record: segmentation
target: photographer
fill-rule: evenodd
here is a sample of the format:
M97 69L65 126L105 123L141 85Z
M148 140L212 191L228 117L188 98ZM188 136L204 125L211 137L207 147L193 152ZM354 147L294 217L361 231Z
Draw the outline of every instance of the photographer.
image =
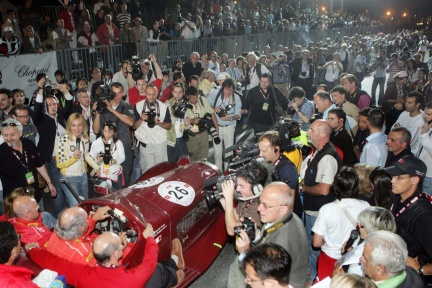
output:
M272 87L270 74L265 73L260 76L260 79L259 85L250 90L242 106L242 113L245 114L249 112L252 114L250 118L255 135L262 132L268 131L271 126L275 124L277 117L277 110L278 106L286 110L288 106L288 102L279 89Z
M293 117L292 115L292 120L299 123L301 130L306 131L310 128L310 121L311 117L315 110L314 103L306 98L306 94L303 88L299 87L300 86L295 86L290 89L289 94L289 99L291 99L288 105L289 107L289 112L294 112Z
M232 153L227 153L228 155L223 156L223 147L227 148L233 145L236 122L240 117L241 113L241 100L239 96L235 91L234 82L231 78L227 78L222 84L221 88L216 95L211 94L208 101L215 112L218 126L218 130L219 136L222 141L220 144L214 143L215 163L216 166L223 170L223 166L222 159L229 157ZM225 160L225 168L227 167L227 163Z
M376 105L376 89L379 84L379 89L378 106L382 106L384 98L384 84L385 86L387 68L389 64L388 60L385 56L385 51L380 49L379 53L380 55L376 60L372 66L373 69L376 69L374 74L374 78L373 80L371 93L372 99L372 105Z
M93 158L96 159L101 168L99 173L100 177L111 181L113 187L119 191L122 187L123 177L121 165L125 160L125 151L122 142L117 138L116 133L117 128L115 122L111 121L107 121L103 126L102 136L97 139L92 143L90 153Z
M292 264L290 275L290 284L294 287L306 287L306 281L308 270L308 263L307 259L308 251L308 246L306 233L302 222L300 218L292 212L291 208L293 203L293 195L287 185L281 182L274 182L265 187L260 197L258 209L261 221L264 225L260 230L256 229L256 240L251 240L244 230L240 231L239 237L237 237L236 244L239 254L238 259L231 264L228 279L228 287L244 287L244 275L239 268L239 262L245 258L246 254L253 244L268 243L274 243L279 245L288 251L292 258Z
M247 167L243 167L236 170L235 174L236 180L226 180L221 185L223 197L219 200L225 211L225 216L226 228L228 235L233 236L235 235L235 228L242 223L244 218L251 218L259 227L261 226L258 211L257 211L259 203L258 198L260 196L268 175L267 167L255 160L249 163ZM238 206L234 207L234 202L236 200Z
M185 121L190 121L189 125L185 125L185 129L189 131L187 132L194 135L190 135L187 145L189 155L193 161L198 161L203 158L208 158L209 148L208 139L208 135L207 129L200 129L199 125L201 121L205 121L204 116L209 116L217 132L219 127L217 125L217 121L214 112L206 98L202 96L199 96L198 88L194 86L190 86L186 91L186 95L188 96L189 102L192 106L192 109L187 109L185 116Z
M130 129L133 125L135 120L132 106L123 100L124 92L123 87L120 83L116 82L111 84L110 95L105 95L109 97L102 101L106 106L106 109L99 111L98 106L102 104L98 102L92 107L94 108L95 116L93 123L93 129L95 134L101 133L104 123L111 121L116 122L118 139L120 139L124 146L125 154L125 160L122 164L125 185L128 187L132 168L132 140L130 134Z
M185 95L185 89L183 83L176 83L173 88L172 93L172 98L167 101L168 108L170 109L171 120L172 124L170 129L167 133L167 141L168 161L172 162L176 162L183 156L188 154L186 143L187 142L183 139L183 135L185 130L185 125L190 125L190 119L186 118L185 120L185 113L188 108L187 98L186 100Z
M57 197L53 198L54 206L54 216L56 216L63 210L64 206L65 195L61 187L60 180L60 172L56 165L56 149L61 137L66 131L66 121L73 105L73 97L68 93L65 85L59 84L57 88L65 94L66 104L64 108L58 108L58 100L52 95L46 95L49 89L44 89L46 85L46 75L42 73L37 75L36 79L38 88L35 92L36 95L34 105L34 116L33 120L39 134L39 141L37 147L39 153L41 157L45 162L46 167L51 180L57 191Z
M158 94L158 89L153 84L149 84L146 89L146 100L142 100L135 105L134 112L136 120L134 126L133 124L134 135L137 140L137 147L141 163L142 173L146 172L150 168L157 164L168 160L167 153L167 130L171 130L171 120L169 111L167 105L156 99Z

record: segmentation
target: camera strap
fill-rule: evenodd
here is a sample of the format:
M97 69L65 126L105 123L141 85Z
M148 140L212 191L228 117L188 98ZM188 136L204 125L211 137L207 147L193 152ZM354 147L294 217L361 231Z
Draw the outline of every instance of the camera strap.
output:
M293 212L291 212L291 213L286 219L281 222L278 222L273 225L270 227L264 230L264 232L261 237L257 244L262 241L265 237L275 232L285 225L287 223L293 218Z
M141 114L147 111L146 106L148 109L148 111L150 111L150 107L151 107L147 100L146 99L144 106L143 104L143 109L141 113ZM155 108L156 106L156 115L159 116L160 114L160 109L158 101L155 101L154 106Z
M221 88L216 97L214 103L213 107L216 107L217 102L219 98L220 98L223 91L222 88ZM234 106L236 105L235 96L236 93L232 92L234 93L229 97L232 97L233 104ZM221 101L222 101L221 104L222 106L223 102L223 98Z

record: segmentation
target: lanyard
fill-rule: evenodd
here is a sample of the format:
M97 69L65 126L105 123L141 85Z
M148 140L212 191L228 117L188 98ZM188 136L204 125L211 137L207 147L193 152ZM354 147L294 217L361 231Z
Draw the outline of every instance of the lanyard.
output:
M289 217L282 222L277 223L264 231L263 235L260 240L261 241L263 239L267 236L275 232L285 225L288 222L293 218L293 213L291 213Z
M421 193L416 197L415 197L409 202L405 204L403 208L402 208L395 214L395 218L399 217L402 214L413 204L417 201L419 200L419 198L423 197L423 195L425 194ZM393 203L390 210L393 210L394 206L394 204Z
M25 162L23 163L21 158L17 155L15 151L12 148L12 152L24 168L26 168L27 172L29 171L28 166L28 162L27 153L24 149L24 147L22 148L23 150L23 154L25 158Z
M260 91L266 103L268 100L270 95L270 91L269 91L265 94L263 90L261 88Z

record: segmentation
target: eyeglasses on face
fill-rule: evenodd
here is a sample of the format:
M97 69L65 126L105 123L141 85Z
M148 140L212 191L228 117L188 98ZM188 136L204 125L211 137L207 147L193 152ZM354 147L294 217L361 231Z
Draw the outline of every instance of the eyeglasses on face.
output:
M398 180L398 181L401 180L413 177L414 176L409 175L403 176L405 175L396 175L398 176L394 176L391 178Z
M263 206L265 210L277 207L286 206L288 206L288 204L283 204L270 206L269 204L261 202L261 200L258 200L258 205L262 205Z

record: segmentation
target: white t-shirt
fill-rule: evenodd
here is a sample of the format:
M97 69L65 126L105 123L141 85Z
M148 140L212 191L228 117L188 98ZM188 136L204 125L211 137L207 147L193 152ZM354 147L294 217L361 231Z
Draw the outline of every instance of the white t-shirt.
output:
M415 155L417 155L417 152L419 148L421 132L422 127L424 124L424 113L421 109L420 114L414 117L410 116L409 112L405 111L401 113L398 119L394 125L392 126L395 127L402 126L409 130L411 134L411 140L410 144L411 148L411 152Z
M324 252L330 257L334 259L339 259L341 256L341 248L343 244L350 236L350 232L355 228L342 209L334 202L332 202L321 207L316 221L312 229L313 232L319 235L323 236L325 242L321 249ZM371 206L365 201L351 198L347 198L340 201L342 205L348 212L356 222L361 211Z

